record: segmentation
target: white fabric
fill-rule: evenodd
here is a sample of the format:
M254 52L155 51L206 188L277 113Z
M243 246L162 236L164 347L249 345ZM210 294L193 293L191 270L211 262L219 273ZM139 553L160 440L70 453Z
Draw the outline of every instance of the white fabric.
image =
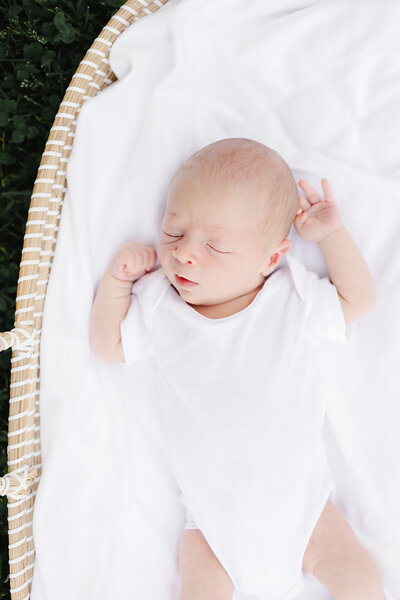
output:
M112 46L110 64L120 79L84 105L78 118L72 153L67 168L68 185L44 309L40 359L42 476L32 516L36 553L31 600L93 600L145 598L149 600L177 600L179 587L178 548L186 515L169 464L156 391L154 361L151 357L132 365L104 363L90 353L89 318L95 290L114 252L129 239L157 246L165 196L171 176L183 160L205 144L226 137L250 137L277 149L292 167L296 179L303 177L320 190L320 179L325 176L331 184L345 223L362 251L376 284L377 303L373 311L353 324L352 336L347 345L321 341L316 362L328 398L324 431L329 465L336 484L332 499L381 566L389 600L400 597L399 434L400 349L399 274L400 173L399 156L400 122L400 40L398 34L399 2L284 0L255 1L231 0L171 0L162 9L129 27ZM316 244L301 239L292 227L290 254L321 277L328 273ZM300 600L330 600L330 593L308 573Z
M182 500L231 578L238 598L259 600L293 598L304 588L302 562L310 536L334 486L322 439L325 403L323 386L313 367L313 358L322 338L346 343L346 324L336 288L327 277L320 279L292 257L285 257L292 265L277 269L268 276L263 286L249 305L235 314L220 319L211 319L199 313L182 299L161 268L145 275L133 283L130 307L120 329L125 363L131 364L150 355L155 358L160 406L164 413L167 445L173 471L182 493ZM302 278L293 278L292 271L301 272Z

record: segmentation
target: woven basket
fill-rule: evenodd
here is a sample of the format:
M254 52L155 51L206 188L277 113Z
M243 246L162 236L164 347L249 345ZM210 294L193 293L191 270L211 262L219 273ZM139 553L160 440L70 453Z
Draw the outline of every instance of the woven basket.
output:
M0 351L12 348L10 380L10 399L8 436L8 472L0 481L0 495L8 496L10 590L12 600L28 600L30 596L35 552L32 525L34 503L41 475L40 416L40 380L39 357L44 300L53 259L66 186L66 166L71 152L77 116L83 103L100 92L117 79L109 66L108 56L111 46L117 38L128 26L142 17L154 13L169 0L128 0L114 15L95 40L79 65L64 96L49 135L34 184L24 238L17 288L14 328L8 332L0 333Z

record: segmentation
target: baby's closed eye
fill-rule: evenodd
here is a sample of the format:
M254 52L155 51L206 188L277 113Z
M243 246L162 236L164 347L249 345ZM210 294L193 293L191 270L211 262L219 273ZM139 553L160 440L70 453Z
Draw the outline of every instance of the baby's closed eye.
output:
M219 250L211 245L209 243L208 246L217 252L226 254L230 252ZM162 232L166 235L170 237L177 238L181 237L180 235L176 235L167 233L168 232Z

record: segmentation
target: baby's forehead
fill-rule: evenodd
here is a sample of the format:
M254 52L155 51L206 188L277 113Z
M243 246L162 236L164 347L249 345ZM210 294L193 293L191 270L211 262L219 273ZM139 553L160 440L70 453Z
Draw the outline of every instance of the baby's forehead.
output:
M215 208L214 213L242 213L242 219L250 219L250 212L267 204L269 192L267 185L259 185L258 182L245 180L233 182L229 179L203 176L195 174L191 177L185 175L169 191L166 209L166 214L180 214L196 208L201 211L205 206L208 210L210 206ZM211 211L208 212L212 218Z
M265 171L256 177L254 168L252 177L246 176L240 176L240 169L235 172L235 177L227 176L223 169L216 172L207 165L188 165L177 173L169 189L165 214L171 218L185 217L190 213L197 216L201 215L201 220L212 225L217 218L221 231L231 231L235 222L240 220L241 227L245 228L247 224L254 227L255 220L264 222L270 215L272 207L271 198L276 188L278 173L271 174Z

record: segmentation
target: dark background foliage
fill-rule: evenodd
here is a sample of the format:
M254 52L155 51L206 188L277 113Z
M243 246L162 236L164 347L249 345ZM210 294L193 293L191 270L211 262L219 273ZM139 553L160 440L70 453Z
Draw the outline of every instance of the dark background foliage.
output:
M34 181L48 135L60 103L71 79L87 50L114 13L123 4L123 0L34 0L0 0L0 253L0 331L8 331L13 328L18 275L28 210ZM7 455L8 412L11 348L0 353L0 477L8 472ZM0 500L0 598L9 600L7 500L4 495Z

